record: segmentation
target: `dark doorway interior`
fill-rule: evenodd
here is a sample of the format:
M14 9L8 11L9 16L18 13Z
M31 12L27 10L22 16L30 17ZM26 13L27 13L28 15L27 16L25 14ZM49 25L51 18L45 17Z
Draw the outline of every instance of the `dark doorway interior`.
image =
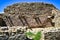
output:
M7 26L5 22L1 17L0 20L0 26Z

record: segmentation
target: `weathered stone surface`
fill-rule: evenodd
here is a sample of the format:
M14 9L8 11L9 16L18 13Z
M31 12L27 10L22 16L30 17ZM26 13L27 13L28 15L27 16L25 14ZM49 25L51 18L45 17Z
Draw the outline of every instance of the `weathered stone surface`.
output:
M4 9L4 14L0 14L0 26L6 26L6 27L9 26L9 27L12 27L14 26L17 27L16 29L19 28L19 27L16 26L22 26L22 27L28 26L28 27L31 27L31 28L37 28L40 27L41 28L42 27L42 30L41 29L38 30L38 29L35 29L35 30L33 29L35 32L42 31L43 32L44 31L44 34L43 35L44 35L44 38L43 39L45 39L45 40L59 40L60 39L60 31L54 31L56 29L52 28L52 31L50 30L50 28L49 29L47 28L46 27L56 27L59 26L60 23L59 23L60 18L59 17L60 15L59 15L60 12L59 11L55 11L58 10L52 4L47 4L47 3L17 3L17 4L13 4L13 5L8 6L7 8ZM24 31L21 32L21 29L17 31L11 31L11 30L13 30L13 28L11 30L9 32L7 31L7 34L5 33L5 30L2 32L5 33L4 35L1 36L0 38L0 40L33 40L26 37L26 35L25 35ZM54 22L51 21L54 19ZM2 31L0 30L0 32ZM54 32L52 32L53 30ZM56 19L58 19L56 20ZM54 24L55 23L55 25ZM45 27L45 28L44 27ZM10 28L9 28L10 29ZM20 32L19 31L20 31ZM13 33L14 32L14 33Z
M36 13L36 14L44 14L44 12L47 12L50 11L52 8L56 8L52 4L47 4L47 3L17 3L17 4L13 4L13 5L9 6L7 8L6 7L4 11L5 13L9 13L9 14L15 14L15 13L18 14L19 13L25 14L26 13L26 14L35 14ZM27 13L26 12L27 12Z
M8 6L4 9L4 14L2 15L4 15L2 19L4 20L7 26L25 26L34 27L32 28L37 27L48 27L49 26L50 27L55 25L52 23L52 18L51 17L55 15L52 15L52 10L55 9L56 9L52 4L42 3L18 3L16 4L15 4ZM50 16L50 18L47 17ZM53 25L52 26L52 24L53 24Z
M9 27L11 28L5 27L2 28L1 26L0 31L0 39L3 40L27 40L25 33L25 31L26 29L22 27L16 27L16 25L14 30L14 27ZM6 30L6 28L7 28L7 29ZM16 31L15 32L15 30L16 30Z
M45 40L60 40L60 32L47 32L49 33L45 33Z

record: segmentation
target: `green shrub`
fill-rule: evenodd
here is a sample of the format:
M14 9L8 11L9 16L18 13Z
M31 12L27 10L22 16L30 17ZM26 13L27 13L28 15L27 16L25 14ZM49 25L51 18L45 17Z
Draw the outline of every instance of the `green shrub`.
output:
M38 32L35 34L31 32L26 32L26 36L33 37L31 36L35 36L31 39L36 40L40 40L41 38L41 32Z

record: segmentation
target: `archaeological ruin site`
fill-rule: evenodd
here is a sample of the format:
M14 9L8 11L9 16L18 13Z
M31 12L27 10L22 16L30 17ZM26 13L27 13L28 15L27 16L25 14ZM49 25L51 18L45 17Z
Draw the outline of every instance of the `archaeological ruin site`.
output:
M60 10L56 8L53 4L43 3L18 3L8 6L4 9L4 13L1 13L0 16L0 40L60 40ZM29 35L26 35L26 32L28 34L29 32ZM40 33L38 36L38 32L40 32ZM32 36L28 36L31 34ZM33 33L34 35L32 35Z

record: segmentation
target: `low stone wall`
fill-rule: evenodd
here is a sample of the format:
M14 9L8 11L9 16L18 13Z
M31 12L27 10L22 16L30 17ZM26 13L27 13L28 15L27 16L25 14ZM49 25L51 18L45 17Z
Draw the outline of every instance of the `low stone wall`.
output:
M38 32L41 32L41 36L40 40L60 40L60 27L54 27L42 28L34 28L28 29L26 30L27 25L26 27L17 26L13 26L15 27L0 27L0 34L1 32L5 33L3 32L7 33L8 31L9 35L0 35L0 37L2 36L6 36L7 40L9 39L10 40L15 40L15 38L18 39L20 39L22 36L22 40L24 40L23 38L26 38L26 35L25 32L31 32L35 34ZM5 29L3 28L8 28L8 30L1 31L1 29ZM27 38L32 39L32 37L27 36ZM17 31L14 31L15 30ZM24 32L23 33L23 31L24 31ZM24 36L23 37L23 35L24 35ZM18 37L19 37L20 38L18 38ZM0 38L0 39L1 39L2 38ZM3 37L3 39L4 39L4 38ZM28 39L25 39L26 40Z
M7 26L8 27L0 27L0 40L26 40L26 38L25 31L27 30L25 30L27 26L26 27L24 26L25 27L19 26L15 26L11 27Z
M5 27L0 27L0 32L17 32L17 30L25 30L27 26L22 27L24 26L14 26L12 27L8 26L3 26Z

